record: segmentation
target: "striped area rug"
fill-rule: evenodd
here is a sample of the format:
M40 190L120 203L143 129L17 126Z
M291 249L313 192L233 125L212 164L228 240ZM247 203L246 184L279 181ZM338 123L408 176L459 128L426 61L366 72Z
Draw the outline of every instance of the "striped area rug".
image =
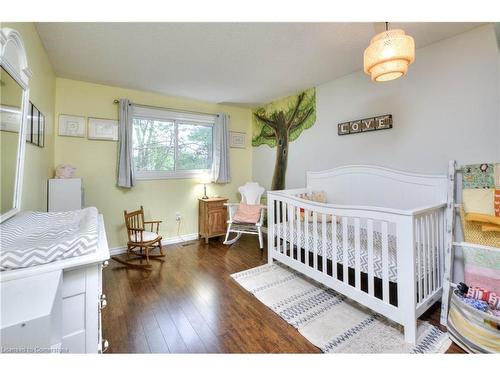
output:
M264 265L231 275L236 282L294 327L309 341L326 353L438 353L445 352L451 344L447 334L426 322L420 321L418 325L419 337L416 347L405 342L401 326L390 321L357 303L275 261L274 265Z

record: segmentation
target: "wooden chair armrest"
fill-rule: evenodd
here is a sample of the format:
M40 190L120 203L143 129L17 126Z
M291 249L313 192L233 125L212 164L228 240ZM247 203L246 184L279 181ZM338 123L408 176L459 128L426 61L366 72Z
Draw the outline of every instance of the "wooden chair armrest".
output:
M148 221L144 221L144 225L149 224L150 226L150 231L155 233L158 234L159 230L159 224L163 222L160 220L150 220ZM156 229L155 231L154 226L156 223Z

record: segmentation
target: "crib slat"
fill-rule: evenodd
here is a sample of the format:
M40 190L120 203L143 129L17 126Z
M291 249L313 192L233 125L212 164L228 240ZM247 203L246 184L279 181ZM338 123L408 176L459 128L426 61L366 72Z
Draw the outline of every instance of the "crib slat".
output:
M367 258L368 266L368 293L370 296L374 296L374 266L373 243L373 220L368 218L367 223L367 244L368 260Z
M313 210L313 250L313 267L316 271L318 268L318 258L317 260L318 254L318 238L317 217L317 212Z
M343 268L343 281L344 283L348 283L348 223L348 218L343 216L342 221L342 230L343 236L342 234L343 246L343 256L342 260Z
M282 252L282 247L281 243L282 233L281 212L281 208L282 202L277 200L275 200L277 208L276 213L277 218L276 223L277 231L276 229L277 248L277 252L280 253Z
M274 244L276 233L275 229L276 229L274 216L275 214L276 201L272 198L271 197L268 203L268 207L270 207L270 209L268 209L268 226L269 230L268 243L268 260L271 261L272 259L272 252L276 250Z
M428 236L429 241L428 256L429 256L428 261L429 268L428 269L428 281L429 293L430 295L433 289L434 289L432 273L432 265L433 261L432 259L433 237L432 213L427 215L428 222L429 238Z
M437 237L436 226L437 222L436 218L436 214L437 213L433 212L431 217L432 219L432 240L433 238L432 245L432 283L433 287L432 289L433 291L437 289L436 267L436 257Z
M286 255L287 255L287 240L288 236L287 231L287 204L286 202L282 202L282 212L283 232L283 254Z
M361 267L360 254L361 250L360 248L361 244L360 237L360 220L359 218L355 218L354 222L355 226L355 233L354 231L355 239L355 288L357 289L361 289Z
M305 256L306 264L309 268L309 217L310 213L306 208L304 211L304 226L305 234L304 238L305 248Z
M302 262L301 253L301 222L302 224L300 213L300 207L297 207L296 210L296 218L297 244L296 242L297 250L297 259Z
M294 208L292 204L288 204L288 208L289 226L289 236L290 256L293 260L294 258L294 235L293 237L294 231L293 227L294 221Z
M337 279L337 252L338 248L337 243L337 222L338 218L336 216L332 215L332 276L336 281Z
M415 236L416 240L415 247L416 245L417 267L417 273L416 271L417 277L416 281L417 283L417 303L421 301L422 299L422 294L420 290L421 288L422 281L421 268L422 266L421 261L422 263L421 254L421 246L422 242L421 237L421 222L419 217L415 221Z
M382 223L382 274L383 298L384 302L389 303L389 267L388 244L388 224L385 220Z
M438 279L438 288L442 287L443 281L443 273L441 269L441 255L443 251L443 224L442 226L443 220L443 212L441 209L438 214L438 252L437 259L438 265L437 263Z
M424 216L423 221L423 231L424 235L423 242L424 243L423 250L423 269L424 281L423 283L424 289L422 297L423 299L427 297L428 293L428 255L429 239L428 226L427 224L428 220L427 216Z
M322 214L322 272L326 274L327 272L326 268L327 266L327 246L326 242L327 238L326 231L327 231L326 222L326 214Z
M431 220L431 219L430 215L426 215L427 235L427 245L428 243L426 256L427 258L427 264L426 275L428 280L428 284L427 295L430 295L432 290L432 262L431 255L432 241Z

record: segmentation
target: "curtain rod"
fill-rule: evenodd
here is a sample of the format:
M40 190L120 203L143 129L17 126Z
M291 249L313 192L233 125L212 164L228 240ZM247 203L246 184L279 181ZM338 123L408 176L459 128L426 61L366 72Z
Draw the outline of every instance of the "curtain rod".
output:
M182 110L165 107L154 106L141 104L133 103L128 104L131 105L135 105L135 106L148 108L157 109L168 110L177 112L188 113L204 115L214 116L218 117L219 115L218 114L202 112L190 111L186 110ZM116 99L112 102L115 104L118 104L120 100Z

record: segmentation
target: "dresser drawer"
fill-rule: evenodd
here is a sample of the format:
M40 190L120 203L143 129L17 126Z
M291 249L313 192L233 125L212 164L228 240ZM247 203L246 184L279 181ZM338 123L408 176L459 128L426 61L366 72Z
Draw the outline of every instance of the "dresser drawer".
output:
M86 289L86 271L83 267L82 269L78 269L70 271L64 271L63 276L62 297L64 298L78 294L84 293Z

